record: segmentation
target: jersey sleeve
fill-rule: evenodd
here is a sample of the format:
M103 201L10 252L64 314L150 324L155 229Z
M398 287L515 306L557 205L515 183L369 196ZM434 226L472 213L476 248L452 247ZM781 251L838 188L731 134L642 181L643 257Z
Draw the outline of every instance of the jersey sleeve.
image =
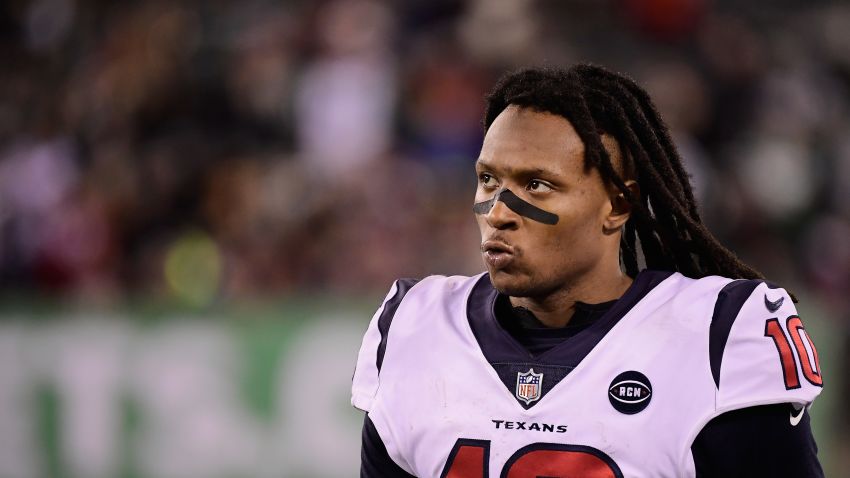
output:
M773 287L762 281L732 281L719 293L711 326L710 348L712 373L717 387L716 410L720 412L754 406L786 402L806 406L814 400L822 389L822 381L816 347L806 331L791 298L784 289Z
M377 429L367 413L364 418L364 423L362 433L361 462L361 467L360 478L416 478L415 476L408 473L392 460Z
M379 375L388 338L389 331L392 320L405 294L419 281L414 279L400 279L394 282L382 304L373 316L365 333L358 356L352 382L352 391L351 402L354 407L369 412L379 387Z
M779 404L751 407L726 412L714 418L700 431L691 448L697 478L776 476L821 478L825 475L817 456L817 446L811 430L809 414L802 410L796 410L791 404ZM796 423L788 422L791 415L799 416L800 420Z

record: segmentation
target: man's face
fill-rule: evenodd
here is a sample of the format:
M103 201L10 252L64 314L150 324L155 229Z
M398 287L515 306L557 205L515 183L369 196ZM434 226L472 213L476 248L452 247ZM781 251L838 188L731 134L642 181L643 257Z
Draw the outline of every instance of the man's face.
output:
M488 212L476 216L482 239L482 254L494 286L502 293L516 297L530 297L545 296L564 288L601 265L603 256L612 254L612 248L618 248L619 236L606 228L612 214L611 189L605 186L597 170L584 171L584 145L568 120L563 117L510 105L494 121L486 134L476 168L478 179L475 203L486 201L503 189L509 189L525 202L559 216L555 225L539 222L514 212L503 201L496 201Z

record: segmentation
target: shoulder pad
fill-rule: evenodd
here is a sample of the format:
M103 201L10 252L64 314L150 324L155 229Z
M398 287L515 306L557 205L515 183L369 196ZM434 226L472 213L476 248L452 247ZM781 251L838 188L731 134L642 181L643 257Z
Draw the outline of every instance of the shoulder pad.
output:
M711 371L717 390L716 409L721 411L765 404L786 402L809 405L821 391L822 381L816 348L806 331L790 297L785 290L757 280L737 280L729 283L719 292L710 326L709 349Z
M382 364L390 326L397 310L407 292L419 281L414 279L399 279L393 283L389 292L380 307L373 316L363 339L359 353L352 381L352 395L351 402L354 407L364 411L369 411L379 385L379 375Z

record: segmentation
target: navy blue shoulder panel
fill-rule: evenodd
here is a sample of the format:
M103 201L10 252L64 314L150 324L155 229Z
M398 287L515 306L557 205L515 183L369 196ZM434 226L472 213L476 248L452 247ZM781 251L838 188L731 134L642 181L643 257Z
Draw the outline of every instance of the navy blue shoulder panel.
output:
M741 309L754 290L763 281L757 280L735 280L726 285L719 293L712 316L709 333L709 355L711 371L716 387L719 388L721 362L727 341L733 324Z
M402 300L407 293L420 280L416 279L400 279L396 281L397 287L396 293L387 301L381 314L378 320L378 326L381 336L381 340L377 350L376 366L379 372L381 369L387 343L389 329L396 312Z
M360 478L417 478L406 472L394 462L388 453L386 447L373 423L367 413L364 419L364 423L362 431L361 460L361 465Z

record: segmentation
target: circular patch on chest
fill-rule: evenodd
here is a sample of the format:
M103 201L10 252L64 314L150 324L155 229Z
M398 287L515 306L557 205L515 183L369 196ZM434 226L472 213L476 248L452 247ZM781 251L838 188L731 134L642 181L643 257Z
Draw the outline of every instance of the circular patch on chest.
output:
M639 412L645 409L651 401L652 393L652 388L651 383L645 375L636 371L626 371L616 376L611 383L608 390L608 397L611 404L615 409L622 413L631 415Z

